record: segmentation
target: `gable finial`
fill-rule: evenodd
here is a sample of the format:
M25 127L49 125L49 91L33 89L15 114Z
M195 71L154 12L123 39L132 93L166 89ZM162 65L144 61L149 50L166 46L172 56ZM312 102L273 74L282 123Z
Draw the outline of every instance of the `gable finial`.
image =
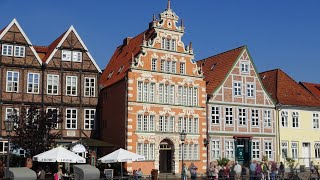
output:
M171 5L170 0L168 0L167 9L168 10L172 9L171 8Z
M189 46L189 50L193 49L192 48L192 42L190 42Z
M156 16L157 15L153 14L153 21L156 21Z
M181 21L181 27L184 27L184 22L182 18Z

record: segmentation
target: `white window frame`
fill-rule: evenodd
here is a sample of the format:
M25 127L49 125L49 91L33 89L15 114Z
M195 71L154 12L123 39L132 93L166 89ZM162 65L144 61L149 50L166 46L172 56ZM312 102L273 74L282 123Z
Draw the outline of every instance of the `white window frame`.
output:
M289 144L289 142L287 141L281 141L281 152L282 156L280 156L284 159L288 156Z
M295 128L299 128L299 112L294 111L296 112L292 112L292 127Z
M2 55L5 56L13 56L13 54L14 48L13 50L13 45L6 44L2 44L2 50L1 48L2 52ZM9 51L9 47L11 50L12 51ZM5 49L7 50L4 50ZM10 52L12 53L9 53Z
M313 116L313 129L319 129L320 128L319 125L319 113L315 113L314 111Z
M247 87L246 85L247 91L247 95L246 93L247 97L252 98L256 97L255 96L255 85L252 83L247 83Z
M80 51L63 50L62 50L61 55L61 60L64 61L80 62L82 62L82 52ZM64 56L65 54L65 58Z
M247 74L251 71L250 70L249 62L241 62L240 65L240 70L241 74Z
M288 122L288 111L281 111L281 127L288 127L289 123Z
M320 159L320 142L314 142L315 157L316 159Z
M235 154L234 147L234 140L226 140L225 143L225 158L232 159L234 159L234 152Z
M159 59L155 58L152 58L151 61L151 70L153 71L157 71L157 60Z
M96 109L84 109L84 129L87 130L95 130ZM88 111L89 113L89 114L87 113ZM88 117L85 116L88 115Z
M47 74L47 94L52 95L58 95L59 91L59 75L53 74ZM51 84L51 94L49 91L50 88L49 87ZM56 93L54 93L55 88L56 86ZM49 80L49 78L51 75L51 80ZM55 85L54 82L57 82Z
M247 124L247 109L245 108L238 108L238 119L239 123L238 121L239 126L246 126Z
M272 125L272 119L271 110L264 110L264 126L267 127L271 127Z
M40 88L40 74L38 73L28 73L27 84L27 93L39 94ZM35 80L35 76L38 76L38 81L36 84ZM32 76L33 78L31 83L30 81L30 75L34 75ZM35 86L39 87L37 89L37 90L36 92ZM31 91L28 90L30 90L29 87L31 84Z
M211 109L211 124L220 124L220 113L221 115L220 110L220 106L212 106Z
M59 113L59 109L57 108L52 107L48 107L47 106L46 111L48 114L49 110L57 110L57 116ZM59 129L59 124L61 124L57 122L56 125L55 129ZM58 118L60 117L56 117ZM58 120L59 119L57 119L57 120Z
M251 125L255 127L259 126L259 109L251 109Z
M264 144L264 152L266 156L267 156L269 160L272 160L273 158L273 152L272 145L272 141L265 141Z
M77 121L78 113L78 109L72 108L66 108L66 114L65 118L66 122L65 125L65 129L77 129ZM68 111L70 111L70 116L68 119ZM75 113L75 117L71 117L74 115ZM75 127L72 126L75 124ZM70 125L70 127L67 126Z
M66 76L66 95L69 96L77 96L78 92L78 76ZM76 94L72 94L72 88L74 87L72 84L73 84L73 81L75 81L75 93ZM71 89L70 88L70 93L68 93L68 83L68 79L69 77L71 81L70 82L70 86L69 86Z
M14 56L17 57L25 57L25 46L19 46L15 45L14 48Z
M242 82L238 81L234 81L236 82L233 82L233 95L236 96L241 96L242 94Z
M260 141L252 141L252 159L260 159Z
M221 157L221 152L220 148L221 148L220 144L220 140L211 140L211 160L218 159Z
M160 65L160 70L161 72L165 72L165 70L166 60L162 59L161 58Z
M172 61L171 64L171 71L172 73L176 73L176 63L177 65L176 61Z
M231 107L225 107L225 121L226 125L233 125L234 121L234 118L233 113L234 115L233 109L235 108Z
M145 159L148 160L154 160L155 158L155 144L153 143L147 143L149 144L141 143L137 143L137 151L136 149L137 154L145 156Z
M6 92L19 92L19 72L17 71L7 71L6 84ZM12 73L12 79L10 82L8 78L9 73ZM15 74L17 74L17 81L14 81ZM9 83L11 83L11 86L9 86ZM16 88L18 90L15 90L15 86ZM11 87L11 90L8 88Z
M85 77L84 80L84 97L95 97L95 91L96 83L96 79L93 77ZM88 83L87 81L88 79ZM93 83L92 81L93 79Z
M8 141L7 141L1 140L3 141L0 141L1 144L2 142L2 148L0 150L0 154L6 154L7 153L8 145Z
M186 74L186 63L184 62L180 62L180 74Z
M294 143L294 141L292 142L291 143L291 156L293 159L297 159L298 158L299 148L299 143L295 141Z

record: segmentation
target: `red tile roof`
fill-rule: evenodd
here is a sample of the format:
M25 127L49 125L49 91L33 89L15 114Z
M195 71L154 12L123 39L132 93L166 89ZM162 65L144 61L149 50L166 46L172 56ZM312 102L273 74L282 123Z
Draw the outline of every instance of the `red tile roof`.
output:
M47 53L48 51L48 47L46 46L33 46L36 51L36 52L41 53Z
M236 48L216 55L197 61L197 63L198 67L202 67L202 69L204 73L204 80L205 80L207 84L206 88L207 90L207 94L211 94L221 85L228 74L232 68L234 64L240 55L242 51L247 47L243 46Z
M47 47L48 49L48 50L46 54L42 60L44 62L46 62L49 57L51 54L55 49L64 36L67 31L66 31L61 35Z
M121 80L126 76L126 72L128 71L131 66L132 58L133 55L134 57L140 53L142 49L141 46L143 42L144 38L148 41L150 39L154 37L155 31L152 29L148 29L130 40L128 44L124 44L120 46L116 49L107 66L101 75L99 84L104 87L109 86ZM122 72L118 73L120 68L122 68ZM108 77L110 73L112 73L112 75L109 79Z
M320 100L320 84L311 83L305 82L300 82L301 85L306 88L306 89Z
M260 73L260 76L264 86L271 96L276 102L282 104L282 105L305 106L312 107L316 106L320 106L320 101L313 95L304 88L302 86L281 70L279 69L274 69L276 70L272 70Z

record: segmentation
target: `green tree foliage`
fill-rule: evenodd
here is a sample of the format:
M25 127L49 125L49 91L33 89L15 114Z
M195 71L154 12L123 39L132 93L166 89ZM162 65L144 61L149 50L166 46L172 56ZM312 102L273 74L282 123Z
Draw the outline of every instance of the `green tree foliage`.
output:
M47 112L44 108L42 108L35 106L31 106L27 109L24 107L21 108L21 113L16 112L11 116L15 123L14 133L12 139L12 143L13 149L17 149L21 148L26 151L26 156L29 157L39 154L52 148L55 144L55 140L61 137L60 131L54 129L62 120L56 110L51 110Z

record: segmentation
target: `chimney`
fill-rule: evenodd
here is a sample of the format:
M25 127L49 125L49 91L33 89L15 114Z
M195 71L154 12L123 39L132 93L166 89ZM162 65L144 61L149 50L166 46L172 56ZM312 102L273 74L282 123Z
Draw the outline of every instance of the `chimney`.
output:
M130 40L133 38L131 37L126 37L123 41L123 45L128 45Z

